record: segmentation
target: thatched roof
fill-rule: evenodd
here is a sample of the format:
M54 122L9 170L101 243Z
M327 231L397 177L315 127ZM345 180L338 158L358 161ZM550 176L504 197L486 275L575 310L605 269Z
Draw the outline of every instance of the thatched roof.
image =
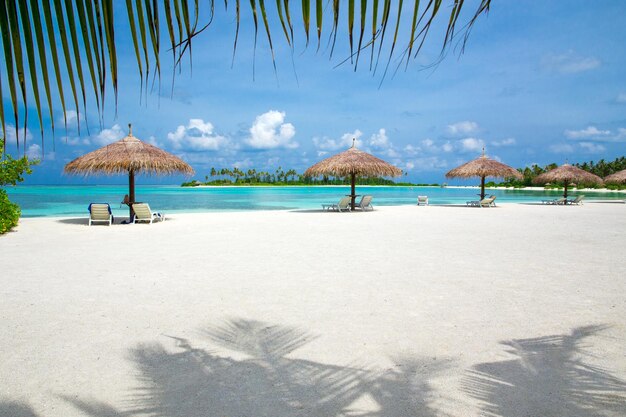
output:
M602 184L603 182L601 178L595 175L569 164L565 164L561 166L551 170L536 177L533 182L537 184L554 183L564 183L568 184L576 182L576 183L595 184Z
M458 177L462 178L479 177L515 178L520 179L524 176L515 169L509 166L487 157L484 155L476 159L466 163L450 171L446 175L447 178L454 178Z
M194 175L194 169L179 158L150 144L143 142L132 135L132 129L127 137L84 155L72 161L65 166L64 172L70 174L81 174L85 175L100 174L110 175L127 173L131 170L135 173L167 175L178 172L188 175Z
M626 169L621 171L620 171L605 177L604 182L608 184L612 183L615 184L626 184Z
M398 168L372 155L355 148L354 145L350 149L321 161L306 170L303 175L313 177L323 175L329 175L337 177L346 177L353 174L359 177L371 177L375 176L390 177L402 176L402 171Z

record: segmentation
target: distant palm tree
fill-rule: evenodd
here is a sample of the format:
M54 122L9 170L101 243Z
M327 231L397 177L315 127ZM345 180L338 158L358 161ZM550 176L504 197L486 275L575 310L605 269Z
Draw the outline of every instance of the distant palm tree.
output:
M1 73L0 96L7 85L15 128L27 127L27 110L23 111L22 121L18 109L35 107L43 137L43 114L46 106L54 132L53 107L60 105L65 116L69 107L87 112L88 95L92 94L101 122L109 81L117 104L119 71L115 29L121 2L82 0L67 1L35 0L0 0L0 25L3 59L6 69ZM323 0L295 2L277 0L275 4L251 0L249 5L256 36L261 22L274 62L274 43L278 33L292 49L296 44L295 26L303 26L306 46L314 36L319 50L324 29L328 31L331 57L340 30L348 40L350 53L343 62L350 61L356 70L363 55L369 55L369 70L376 71L384 44L387 48L383 55L383 78L395 54L402 54L394 70L409 63L420 51L436 17L442 15L447 25L443 36L441 58L452 42L458 40L463 48L473 25L480 16L488 12L492 0L476 0L473 10L461 13L467 9L463 0L440 0L396 2L390 1ZM215 1L183 0L126 1L125 13L135 54L142 90L147 94L150 77L161 79L161 51L171 55L176 67L180 66L182 57L187 53L191 56L193 38L205 30L213 22ZM239 1L224 0L225 8L234 3L235 22L234 49L236 49L243 10ZM0 119L4 139L6 125L4 108L0 102ZM340 16L347 15L347 30L340 26ZM402 16L408 13L412 17L407 25ZM67 93L71 95L72 107L66 100ZM330 3L329 12L324 13L325 3ZM167 40L163 44L162 33Z

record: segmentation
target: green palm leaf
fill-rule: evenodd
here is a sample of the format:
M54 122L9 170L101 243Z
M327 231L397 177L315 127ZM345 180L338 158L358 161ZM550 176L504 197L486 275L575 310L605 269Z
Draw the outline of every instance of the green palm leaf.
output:
M101 124L105 107L106 79L110 73L117 110L118 78L113 0L0 0L0 28L5 65L2 74L11 98L11 106L16 128L26 127L29 106L28 99L32 98L38 115L39 124L43 135L43 106L39 82L43 81L49 115L54 133L53 100L50 78L53 71L67 129L65 93L68 85L77 111L87 112L87 95L93 93ZM489 11L491 0L481 0L475 12L459 33L457 33L465 0L448 0L450 7L446 9L443 0L413 1L412 6L412 18L407 29L401 28L404 1L360 0L358 43L355 50L354 34L356 13L356 0L347 0L347 38L350 49L349 59L357 70L362 50L370 48L370 71L376 74L383 47L389 53L382 79L386 77L391 61L406 31L408 40L399 60L397 71L406 56L406 67L411 59L418 55L437 16L444 14L447 22L441 53L442 58L451 42L460 39L464 48L471 30L478 18ZM153 82L161 78L161 25L165 25L175 69L187 52L192 63L192 40L213 22L215 1L183 0L125 0L126 10L142 91L147 95L150 67L155 68ZM273 24L265 0L250 0L254 29L254 55L256 55L260 12L276 74L275 44L272 35ZM293 53L295 40L289 0L276 0L276 21ZM332 24L328 26L331 59L336 45L339 24L341 0L332 0ZM315 0L315 13L317 47L319 51L324 28L324 0ZM311 0L301 0L302 20L307 46L310 40ZM240 0L234 0L236 25L233 49L233 65L239 37L241 13ZM393 37L385 44L387 27L393 18L395 24ZM209 8L210 13L198 30L202 5ZM3 131L6 137L5 110L0 107L0 115ZM371 27L371 39L364 39L367 26ZM79 104L78 93L79 87L82 101L82 110ZM398 9L392 19L392 5ZM24 117L24 123L19 122L21 113ZM255 64L253 59L253 78L255 73ZM227 11L229 0L224 0ZM61 69L61 58L66 62Z
M66 68L75 105L77 114L80 114L80 109L77 94L73 68L71 62L68 42L67 31L68 26L66 25L60 0L54 0L54 6L58 28L62 46L63 53L66 65ZM80 132L80 117L77 117L77 124Z
M22 95L23 102L26 103L26 93L25 73L24 68L22 46L20 36L19 26L16 6L14 2L8 2L8 10L7 8L10 29L11 39L13 46L13 59L15 62L15 66L17 73L17 79ZM23 144L26 150L26 128L27 124L28 108L25 106L24 115ZM18 136L17 132L18 128L18 119L16 116L16 139Z
M35 32L35 37L37 41L37 50L39 57L39 62L42 69L41 73L44 85L49 113L50 121L53 134L54 134L55 126L53 113L52 96L50 86L46 52L46 47L43 34L42 25L43 24L39 10L37 0L30 0L31 9L33 20L33 25Z
M21 0L17 3L19 4L19 9L24 35L24 44L27 54L30 78L32 88L37 110L42 142L43 142L43 124L41 106L39 91L38 81L35 58L35 46L30 23L30 17L28 12L28 8L26 0Z

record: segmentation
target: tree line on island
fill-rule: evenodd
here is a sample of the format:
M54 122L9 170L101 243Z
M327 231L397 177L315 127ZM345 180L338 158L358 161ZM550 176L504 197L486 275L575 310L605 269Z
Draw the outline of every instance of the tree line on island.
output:
M295 186L324 185L350 185L350 178L324 176L319 178L307 177L293 169L284 170L280 165L274 172L252 169L243 170L237 167L229 168L211 168L210 173L204 176L205 181L193 180L182 184L182 186L200 186L204 185L213 186ZM543 173L558 167L555 162L542 167L535 164L518 170L523 176L522 180L512 179L497 183L492 181L485 184L489 187L499 186L506 187L521 188L533 185L534 178ZM603 178L611 174L626 169L626 157L623 156L608 162L602 159L596 162L592 161L572 164L582 169ZM437 183L413 183L405 181L397 182L383 177L374 177L370 178L357 178L357 185L415 186L441 186ZM625 185L605 185L610 189L624 189ZM580 188L592 187L597 189L596 185L578 184ZM546 188L559 188L560 184L549 184Z

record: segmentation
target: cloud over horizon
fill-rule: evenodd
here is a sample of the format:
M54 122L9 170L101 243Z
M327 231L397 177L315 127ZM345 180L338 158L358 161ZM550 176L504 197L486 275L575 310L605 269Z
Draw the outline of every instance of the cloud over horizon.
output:
M572 50L567 51L566 53L556 54L555 53L544 56L541 62L543 67L549 71L556 72L563 74L572 74L584 72L598 68L601 64L600 60L591 56L583 56L578 54Z
M210 122L206 122L202 119L189 119L187 126L179 125L174 132L170 132L166 135L168 140L174 150L180 150L196 152L203 151L217 151L232 146L231 141L226 137L215 133L213 124Z

